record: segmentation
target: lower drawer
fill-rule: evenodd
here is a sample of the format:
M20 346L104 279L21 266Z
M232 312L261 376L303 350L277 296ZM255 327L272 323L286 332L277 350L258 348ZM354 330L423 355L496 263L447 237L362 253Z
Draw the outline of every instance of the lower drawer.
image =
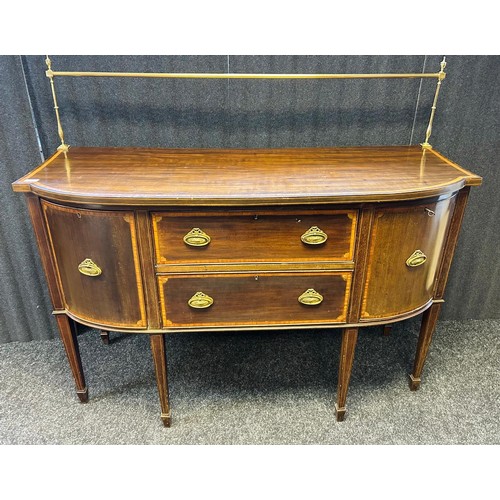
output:
M163 324L164 327L179 327L256 325L297 324L344 323L346 319L351 279L351 272L339 272L301 273L190 275L158 275Z

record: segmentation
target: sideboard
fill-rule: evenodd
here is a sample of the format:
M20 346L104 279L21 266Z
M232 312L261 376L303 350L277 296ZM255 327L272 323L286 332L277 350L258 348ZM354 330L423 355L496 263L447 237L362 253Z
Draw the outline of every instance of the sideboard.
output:
M439 312L470 188L481 183L481 177L463 169L433 149L416 146L267 149L197 149L73 148L60 150L32 172L13 183L13 190L25 193L53 305L54 313L81 401L87 402L88 392L80 358L74 321L99 329L149 335L156 374L163 424L171 425L164 334L190 331L329 329L342 331L335 418L343 421L346 411L346 399L359 328L371 325L386 325L422 314L422 323L409 388L418 389L424 364Z

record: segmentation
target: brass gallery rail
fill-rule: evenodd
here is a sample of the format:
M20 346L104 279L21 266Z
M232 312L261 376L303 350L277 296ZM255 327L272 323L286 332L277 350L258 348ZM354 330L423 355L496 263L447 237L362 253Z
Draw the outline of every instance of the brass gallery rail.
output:
M286 74L252 73L157 73L129 72L53 71L50 59L47 55L46 60L47 69L46 74L50 81L57 123L58 133L61 143L58 149L66 152L70 146L64 143L64 137L54 85L54 77L117 77L150 78L191 79L300 79L407 79L436 78L437 84L429 121L426 133L425 141L421 144L424 149L432 148L429 142L436 106L441 84L445 77L446 61L444 57L440 64L441 70L436 73L380 73L322 74Z

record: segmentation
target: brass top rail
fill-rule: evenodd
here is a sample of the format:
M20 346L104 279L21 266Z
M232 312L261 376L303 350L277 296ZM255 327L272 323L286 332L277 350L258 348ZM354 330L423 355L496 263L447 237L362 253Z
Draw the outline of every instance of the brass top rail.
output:
M193 79L358 79L389 78L440 78L442 73L398 73L338 74L284 74L262 73L161 73L127 72L108 72L58 71L46 70L47 77L65 76L80 77L120 77L153 78L170 78Z

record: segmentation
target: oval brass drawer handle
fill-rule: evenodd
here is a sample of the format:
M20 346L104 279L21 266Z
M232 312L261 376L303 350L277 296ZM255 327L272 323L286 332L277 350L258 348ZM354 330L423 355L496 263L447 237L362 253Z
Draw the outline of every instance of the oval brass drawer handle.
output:
M420 250L415 250L411 256L406 260L406 265L409 267L417 267L423 264L424 264L427 259L427 256Z
M203 231L199 228L194 228L186 234L183 238L183 240L187 245L199 247L208 245L211 240L210 236Z
M319 293L313 289L308 289L302 294L298 297L298 301L301 303L305 305L311 306L318 305L323 301L323 296Z
M313 226L305 232L301 237L301 241L306 244L311 245L317 245L322 244L326 241L328 237L326 233L322 231L318 226Z
M90 258L87 258L79 264L78 267L79 272L87 276L93 276L91 277L99 276L102 272L101 268L94 263Z
M214 302L213 298L209 296L202 292L196 292L188 301L188 305L193 308L197 309L201 309L210 307Z

